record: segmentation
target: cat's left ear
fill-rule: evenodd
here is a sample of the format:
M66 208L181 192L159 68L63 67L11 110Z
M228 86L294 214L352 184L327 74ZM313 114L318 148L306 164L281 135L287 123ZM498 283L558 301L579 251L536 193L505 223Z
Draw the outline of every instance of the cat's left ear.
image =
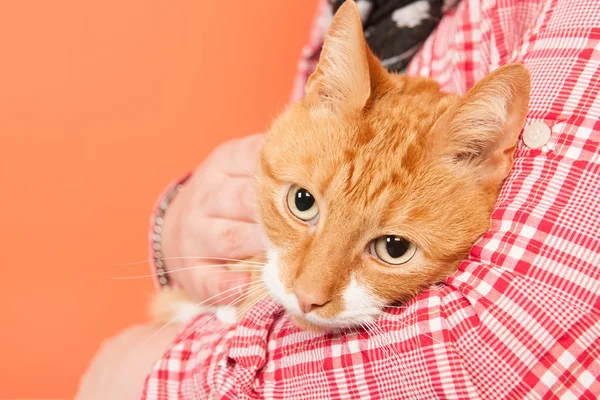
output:
M432 132L437 148L443 148L444 156L454 163L467 163L474 167L480 181L484 184L499 184L508 174L512 166L514 150L527 113L530 87L530 76L528 71L522 64L508 64L496 70L483 79L470 90L456 103L447 110L434 125Z
M370 52L364 37L362 23L358 9L354 1L348 0L340 7L333 18L322 48L318 65L306 84L304 102L308 107L325 107L333 111L353 111L362 109L370 96L371 88L369 65L369 58L373 56Z

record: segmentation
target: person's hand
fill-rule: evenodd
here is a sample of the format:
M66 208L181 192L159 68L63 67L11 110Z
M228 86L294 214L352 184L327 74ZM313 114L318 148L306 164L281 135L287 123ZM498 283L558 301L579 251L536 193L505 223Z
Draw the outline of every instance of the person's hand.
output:
M203 301L215 296L207 304L227 304L239 297L233 293L240 293L249 285L241 286L249 282L250 272L233 271L231 266L226 265L234 262L218 259L226 258L243 260L264 253L262 230L257 220L254 173L263 136L254 135L238 140L232 140L221 145L197 168L170 204L165 214L162 238L163 256L170 279L178 284L196 301ZM229 290L239 286L239 290ZM217 296L228 289L224 295Z

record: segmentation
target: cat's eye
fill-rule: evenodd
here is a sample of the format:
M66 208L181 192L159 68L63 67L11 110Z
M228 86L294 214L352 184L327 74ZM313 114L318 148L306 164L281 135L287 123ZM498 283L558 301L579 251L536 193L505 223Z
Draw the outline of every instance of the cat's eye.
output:
M319 212L319 210L315 199L309 191L297 185L292 185L288 193L287 198L288 208L293 215L303 221L310 221L316 218Z
M382 261L389 264L398 265L406 263L415 255L417 248L413 243L404 238L397 236L388 235L377 238L373 243L372 248L372 253Z

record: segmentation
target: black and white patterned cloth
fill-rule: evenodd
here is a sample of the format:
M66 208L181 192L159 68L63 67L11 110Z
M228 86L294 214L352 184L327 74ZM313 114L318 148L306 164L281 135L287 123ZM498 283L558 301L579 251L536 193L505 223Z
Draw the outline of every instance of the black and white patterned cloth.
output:
M392 72L401 72L416 53L430 34L436 27L444 13L455 6L459 0L355 0L360 12L366 39L374 54L381 59L382 65ZM346 0L329 0L334 13Z

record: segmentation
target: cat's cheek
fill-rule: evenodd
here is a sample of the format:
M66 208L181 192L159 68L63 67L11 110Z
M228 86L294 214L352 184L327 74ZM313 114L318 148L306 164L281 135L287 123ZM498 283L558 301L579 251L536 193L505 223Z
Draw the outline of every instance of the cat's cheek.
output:
M274 298L289 311L296 314L301 315L297 299L295 295L286 291L283 283L280 277L280 272L278 264L279 260L279 255L276 249L271 246L267 251L267 261L263 269L262 280L269 290L273 298Z
M330 306L304 316L306 320L315 325L332 328L345 328L372 323L377 316L381 313L385 303L382 299L375 295L372 290L353 275L349 283L341 294L340 298L335 300L337 304L332 311ZM340 311L334 310L339 307Z
M307 323L312 326L311 330L320 327L324 329L337 329L371 323L381 312L386 302L377 296L361 278L354 275L345 289L335 302L337 305L334 310L329 307L305 315L300 311L297 298L293 293L288 293L280 276L279 259L279 253L274 247L270 247L267 252L267 261L263 269L262 278L274 299L282 305L291 314L297 316Z
M385 303L381 298L374 294L372 290L354 275L351 279L349 284L344 291L343 295L345 306L345 310L340 314L340 318L356 316L359 317L373 316L379 314Z

